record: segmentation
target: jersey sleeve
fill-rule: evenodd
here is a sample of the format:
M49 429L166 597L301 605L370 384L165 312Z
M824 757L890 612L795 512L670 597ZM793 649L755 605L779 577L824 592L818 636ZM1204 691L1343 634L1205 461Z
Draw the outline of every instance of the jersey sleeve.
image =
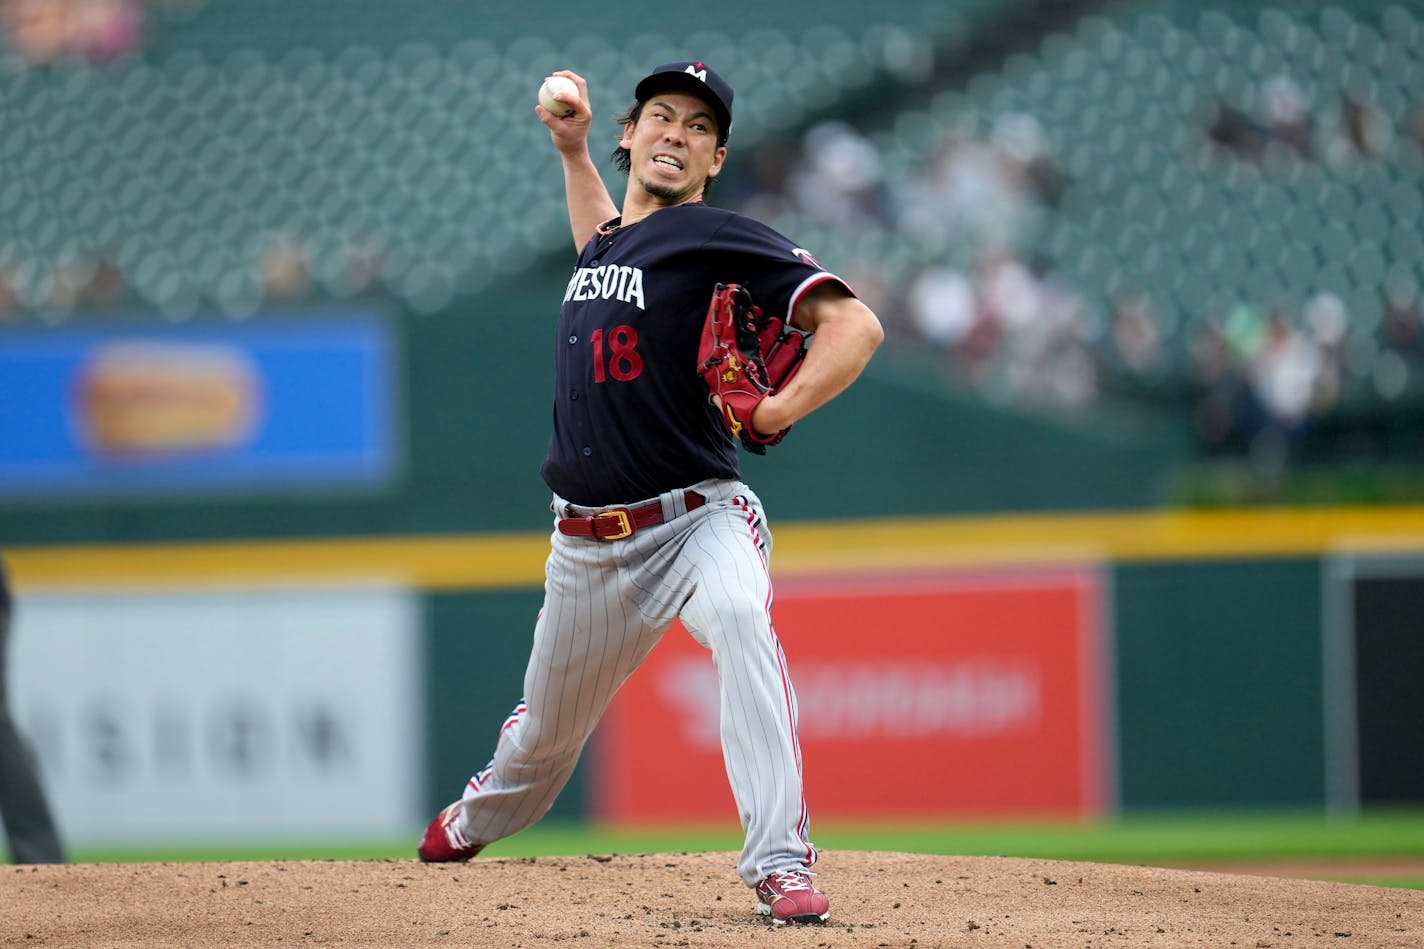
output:
M727 256L732 262L732 270L727 279L744 285L749 289L756 304L769 313L777 313L790 325L795 307L804 294L815 286L833 280L849 294L856 295L847 282L824 268L807 249L799 246L775 230L750 218L731 214L709 237L703 249Z

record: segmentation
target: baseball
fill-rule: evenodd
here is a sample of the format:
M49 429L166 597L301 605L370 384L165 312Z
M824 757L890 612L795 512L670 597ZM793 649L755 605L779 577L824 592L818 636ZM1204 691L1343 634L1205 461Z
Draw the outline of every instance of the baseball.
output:
M554 94L561 93L577 96L579 92L574 82L566 77L560 76L551 76L545 79L539 90L538 101L545 109L557 116L567 116L574 111L571 105L554 99Z

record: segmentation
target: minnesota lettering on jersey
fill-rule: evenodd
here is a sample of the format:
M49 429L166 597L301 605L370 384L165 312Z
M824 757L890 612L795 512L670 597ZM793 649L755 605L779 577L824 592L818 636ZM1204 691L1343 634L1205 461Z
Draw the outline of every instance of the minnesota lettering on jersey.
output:
M643 273L641 268L617 265L577 268L571 278L563 302L615 298L621 302L634 304L640 309L645 309L643 283Z

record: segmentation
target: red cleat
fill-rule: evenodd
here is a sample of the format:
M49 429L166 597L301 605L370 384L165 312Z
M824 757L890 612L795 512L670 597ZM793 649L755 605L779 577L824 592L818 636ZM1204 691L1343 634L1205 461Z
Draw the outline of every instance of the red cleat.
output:
M431 821L418 848L419 859L423 862L452 862L465 861L475 856L482 850L484 845L470 842L458 824L464 802L458 801L444 809Z
M811 880L811 874L805 871L784 871L771 874L755 888L758 899L758 913L772 917L773 924L782 925L787 923L818 924L825 922L829 916L829 901L826 895L816 889Z

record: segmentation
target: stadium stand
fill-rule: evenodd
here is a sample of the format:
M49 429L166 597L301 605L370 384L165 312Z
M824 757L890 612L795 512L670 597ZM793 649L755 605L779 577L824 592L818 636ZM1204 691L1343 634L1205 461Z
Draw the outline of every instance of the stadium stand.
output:
M982 4L890 4L876 27L862 30L854 4L825 4L811 30L790 32L800 18L785 10L730 3L725 21L759 24L750 32L701 31L680 42L648 31L649 5L623 4L583 32L555 40L537 11L510 8L501 14L473 3L352 4L326 0L300 4L254 1L155 11L149 44L101 69L73 56L34 69L12 50L0 88L9 183L0 188L0 258L19 306L53 320L91 298L93 280L122 273L136 302L180 320L213 307L230 316L250 315L268 298L289 299L311 289L340 298L362 291L378 273L384 287L420 311L432 311L555 245L562 235L562 200L544 185L557 178L556 161L532 115L531 83L553 68L577 62L602 89L627 89L646 64L695 48L741 79L737 134L753 142L767 114L792 123L807 94L828 98L882 76L916 68L939 44L956 42L989 7ZM624 103L602 102L610 116Z
M834 262L875 260L883 312L899 312L902 330L948 355L945 377L995 398L1077 413L1112 397L1193 402L1203 442L1214 449L1290 454L1298 438L1327 418L1372 411L1412 412L1420 397L1419 290L1424 277L1420 226L1424 36L1418 12L1400 4L1369 2L1349 5L1151 2L1112 3L1006 53L998 63L933 92L921 107L899 111L873 131L812 129L783 194L757 196L787 228L812 223L838 243L823 253ZM798 180L819 174L854 182L858 208L877 207L838 228L820 195L838 193L835 179L807 189ZM843 165L827 172L827 144L839 142Z
M685 42L655 32L651 4L620 4L571 35L549 30L540 10L464 3L211 2L151 5L141 47L102 59L67 56L36 65L12 47L0 68L0 311L13 320L59 321L86 310L128 307L178 321L215 313L243 319L271 305L383 292L426 314L562 248L566 239L554 157L530 115L533 78L561 64L579 64L602 89L626 89L646 63L696 49L738 80L738 148L755 152L751 171L730 178L718 200L753 210L790 233L815 234L821 259L851 277L905 343L940 361L946 381L995 401L1081 415L1108 398L1187 405L1209 450L1290 453L1306 431L1424 403L1424 337L1418 310L1424 275L1424 17L1414 5L1377 0L1340 4L1151 0L1056 5L1025 1L879 4L868 28L863 4L821 3L812 29L795 6L734 3ZM623 104L605 97L594 106L611 114Z

